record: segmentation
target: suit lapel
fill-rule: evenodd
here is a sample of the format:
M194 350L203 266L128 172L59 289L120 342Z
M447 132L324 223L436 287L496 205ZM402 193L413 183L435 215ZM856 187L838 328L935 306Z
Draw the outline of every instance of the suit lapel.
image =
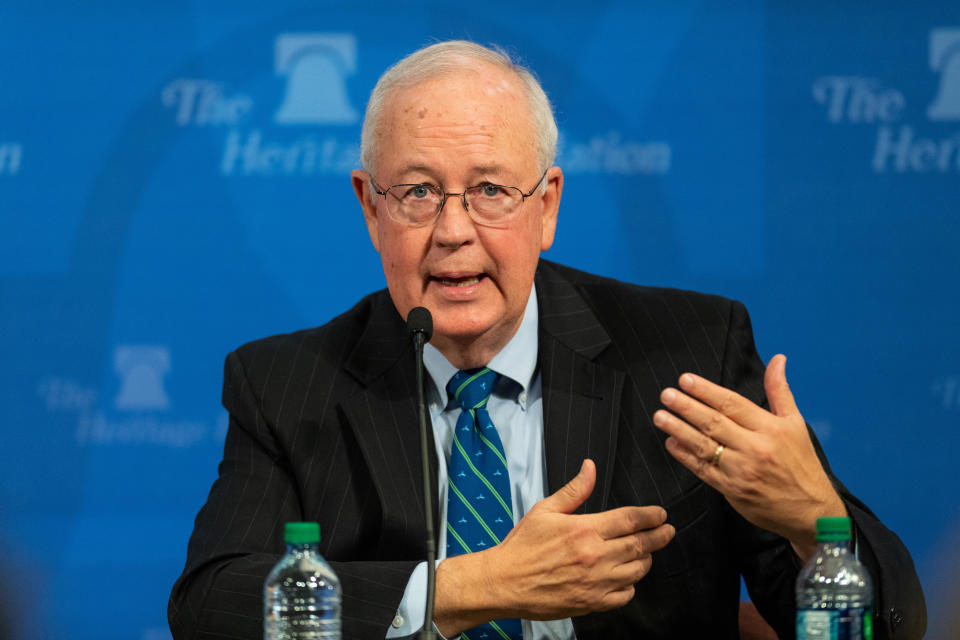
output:
M539 310L539 365L542 376L547 493L552 494L577 474L584 457L595 461L598 473L597 485L582 510L589 513L606 509L612 478L621 397L625 373L594 361L609 345L611 340L578 289L547 262L541 261L536 278ZM423 531L424 510L419 469L421 464L414 383L414 355L403 322L385 291L375 294L369 321L345 367L365 388L342 402L342 407L366 461L383 508L384 528L393 534L418 535ZM428 452L432 478L436 478L438 463L434 446ZM431 493L433 514L439 514L436 493Z
M381 291L376 297L370 319L364 332L347 362L346 369L361 381L365 388L342 401L341 405L368 467L382 506L383 532L381 539L395 543L407 539L418 548L423 547L424 509L419 431L416 401L414 351L403 322L386 293ZM436 485L437 461L431 431L427 433L430 438L428 450L431 475ZM431 492L431 509L438 515L436 490Z
M555 272L548 262L541 261L536 280L540 318L539 357L543 387L544 433L547 474L548 495L552 494L576 475L584 458L591 458L597 466L597 485L582 509L585 513L606 510L613 471L620 401L625 377L624 373L593 361L610 345L610 338L576 287Z

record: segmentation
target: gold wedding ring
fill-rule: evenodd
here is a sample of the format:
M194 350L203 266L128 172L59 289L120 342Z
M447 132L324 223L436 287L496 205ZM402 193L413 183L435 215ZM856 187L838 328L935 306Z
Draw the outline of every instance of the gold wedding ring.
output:
M717 465L722 454L724 450L724 446L721 444L717 446L717 447L713 455L711 462L712 465Z

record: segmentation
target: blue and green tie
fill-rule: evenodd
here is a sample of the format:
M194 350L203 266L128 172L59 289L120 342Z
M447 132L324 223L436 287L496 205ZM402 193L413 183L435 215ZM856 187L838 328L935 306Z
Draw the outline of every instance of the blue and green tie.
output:
M447 522L447 555L452 556L482 550L500 543L513 527L513 516L510 484L503 446L486 408L487 403L498 374L487 368L466 371L457 371L446 387L462 409L456 425L449 463L448 515ZM462 633L465 640L522 640L521 620L513 618L491 621Z

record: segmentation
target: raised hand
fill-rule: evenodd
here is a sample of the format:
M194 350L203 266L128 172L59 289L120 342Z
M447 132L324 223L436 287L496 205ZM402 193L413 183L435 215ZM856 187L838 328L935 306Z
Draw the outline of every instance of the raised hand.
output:
M764 384L771 411L767 411L736 393L693 374L685 373L679 377L680 390L668 388L661 393L661 400L670 411L659 410L653 415L654 424L671 436L665 441L668 451L702 480L717 489L744 518L756 525L786 537L804 560L815 551L816 518L826 516L845 516L847 512L816 454L804 420L796 405L785 376L786 356L778 355L772 358L765 371Z

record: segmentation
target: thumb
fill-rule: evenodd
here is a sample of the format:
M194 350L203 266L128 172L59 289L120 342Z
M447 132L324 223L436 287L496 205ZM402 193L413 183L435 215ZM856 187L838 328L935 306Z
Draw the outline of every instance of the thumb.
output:
M777 354L769 362L765 372L764 381L764 387L771 410L774 414L781 417L800 413L786 379L785 370L787 357L782 354Z
M553 512L570 514L585 502L594 489L596 478L596 469L594 463L591 459L585 459L578 474L566 484L550 496L541 501L542 508Z

